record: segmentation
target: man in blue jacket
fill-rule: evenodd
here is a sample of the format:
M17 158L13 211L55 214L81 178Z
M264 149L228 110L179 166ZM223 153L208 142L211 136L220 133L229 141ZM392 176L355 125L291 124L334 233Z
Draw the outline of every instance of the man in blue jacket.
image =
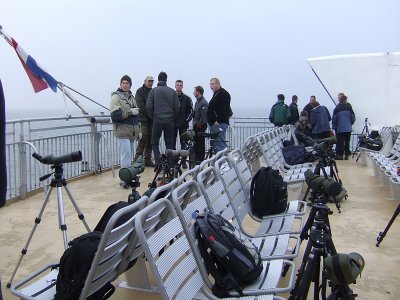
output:
M348 160L349 155L351 154L350 147L350 142L352 127L355 121L355 115L353 110L351 104L347 102L347 96L343 93L339 93L338 96L339 104L335 108L333 112L332 123L332 127L336 134L337 139L336 150L336 159L341 160L343 159L343 154L345 160Z

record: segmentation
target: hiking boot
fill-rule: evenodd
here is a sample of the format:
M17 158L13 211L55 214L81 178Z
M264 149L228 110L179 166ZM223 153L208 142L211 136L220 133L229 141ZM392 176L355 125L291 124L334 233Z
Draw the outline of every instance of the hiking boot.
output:
M155 164L151 161L153 160L148 159L146 160L145 161L145 167L155 167Z

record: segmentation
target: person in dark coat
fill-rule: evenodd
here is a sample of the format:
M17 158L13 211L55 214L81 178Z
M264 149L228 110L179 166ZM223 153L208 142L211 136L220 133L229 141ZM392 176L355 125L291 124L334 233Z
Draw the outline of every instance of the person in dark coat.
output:
M152 161L152 150L151 141L153 121L150 117L146 109L146 104L148 95L152 88L154 80L153 76L147 76L144 81L144 83L141 87L137 89L135 97L136 102L139 109L139 119L141 123L141 128L142 136L138 143L136 151L135 160L141 155L145 158L145 166L151 167L155 167L155 165Z
M226 136L226 132L228 128L229 124L229 120L232 111L230 106L231 98L230 94L222 87L218 78L212 78L210 81L210 87L213 92L213 96L209 103L207 115L207 121L210 128L210 132L214 133L217 132L221 132L214 141L214 145L216 148L217 152L227 148Z
M320 105L318 101L316 101L312 103L313 108L311 112L310 118L310 122L312 127L312 132L313 138L318 139L329 138L331 135L331 130L329 122L331 121L331 116L328 110L325 106L321 105Z
M292 97L292 101L290 105L289 105L291 117L290 118L290 124L295 125L298 120L299 120L299 116L298 105L297 106L298 99L297 95L293 95Z
M159 147L159 141L163 133L164 135L164 140L166 149L174 149L173 143L174 123L180 111L180 105L178 97L174 89L167 86L167 74L164 72L160 72L158 76L158 85L150 91L146 105L146 109L153 121L152 143L152 147L156 162L158 162L161 155Z
M340 160L343 159L343 154L345 160L348 160L349 155L351 154L350 147L350 141L352 129L352 125L354 124L356 118L353 110L351 104L347 102L347 96L343 93L339 93L338 96L339 103L335 108L333 112L332 123L332 129L335 131L337 139L336 148L336 159Z
M186 142L180 137L189 129L189 124L192 119L193 115L193 104L191 98L183 92L183 80L176 80L175 84L175 88L180 104L180 113L175 121L174 138L173 144L175 150L176 148L177 135L179 134L180 140L180 144L182 150L187 148ZM181 165L183 169L187 168L186 158L182 158Z
M208 104L207 100L203 97L204 91L203 87L199 86L195 86L193 95L196 99L194 112L193 125L193 129L195 133L195 139L194 150L196 158L196 163L198 164L205 159L205 140L204 136L200 136L200 134L205 132L207 128L207 120Z
M310 97L309 103L302 109L306 111L307 111L308 115L308 117L310 120L311 112L313 108L312 104L316 101L316 97L313 95L311 96Z

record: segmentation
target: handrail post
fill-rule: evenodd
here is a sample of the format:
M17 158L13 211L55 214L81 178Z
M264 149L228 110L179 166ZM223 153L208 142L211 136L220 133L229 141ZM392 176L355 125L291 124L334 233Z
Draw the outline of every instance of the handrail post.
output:
M90 148L91 154L91 169L94 174L95 174L102 171L101 170L99 158L99 141L100 139L98 135L96 122L91 122L90 127L91 125L91 150Z
M27 189L27 168L26 149L25 144L22 142L25 140L24 135L24 124L22 121L20 124L20 129L19 150L19 156L20 168L19 177L20 181L19 192L22 199L26 199Z

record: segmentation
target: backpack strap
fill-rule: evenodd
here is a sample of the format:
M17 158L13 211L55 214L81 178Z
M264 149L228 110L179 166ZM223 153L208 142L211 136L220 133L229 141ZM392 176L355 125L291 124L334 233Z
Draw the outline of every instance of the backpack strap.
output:
M260 175L260 174L262 171L264 167L261 167L253 177L251 182L250 191L250 200L253 201L254 199L254 191L255 183L257 179Z

